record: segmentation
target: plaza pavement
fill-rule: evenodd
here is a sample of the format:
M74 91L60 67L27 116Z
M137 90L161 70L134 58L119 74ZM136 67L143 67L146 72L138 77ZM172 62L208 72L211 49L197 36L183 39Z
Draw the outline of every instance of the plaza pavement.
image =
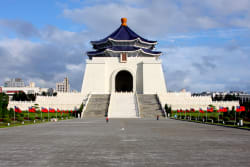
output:
M67 120L63 121L0 129L0 166L8 167L11 166L59 166L63 166L67 167L72 166L88 166L92 167L99 166L142 166L151 166L155 167L160 166L164 167L169 166L223 166L227 167L232 166L250 166L250 131L194 123L175 120L164 119L158 121L154 120L132 119L111 119L109 123L105 123L105 119L89 119L85 120L75 119L73 120Z

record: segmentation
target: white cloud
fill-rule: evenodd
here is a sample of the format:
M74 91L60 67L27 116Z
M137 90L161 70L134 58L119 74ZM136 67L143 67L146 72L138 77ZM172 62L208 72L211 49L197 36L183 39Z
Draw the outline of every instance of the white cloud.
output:
M225 48L221 48L198 46L200 47L187 47L165 48L160 49L168 53L162 57L163 61L163 66L165 73L166 79L168 84L168 88L171 90L177 91L183 88L186 88L192 91L215 90L241 89L242 90L249 89L250 85L249 87L247 84L249 80L246 76L250 76L250 71L247 69L250 65L250 58L249 54L250 48L249 46L244 52L241 48L236 48L232 50Z
M85 6L81 8L76 8L72 9L68 8L64 10L64 16L78 23L86 25L88 28L97 33L109 33L120 25L119 20L122 17L128 17L128 25L145 36L156 37L164 37L169 33L192 32L199 30L214 29L232 27L245 27L249 28L250 16L248 6L250 6L250 2L246 0L235 1L233 0L226 0L210 1L212 0L199 1L193 0L187 1L182 0L177 3L176 1L164 0L159 0L155 1L144 1L142 6L142 1L124 1L101 3L94 5Z

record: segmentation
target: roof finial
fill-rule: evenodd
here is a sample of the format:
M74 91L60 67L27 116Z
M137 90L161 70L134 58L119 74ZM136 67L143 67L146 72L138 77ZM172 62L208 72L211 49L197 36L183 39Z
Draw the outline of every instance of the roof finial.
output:
M121 18L122 25L121 23L122 26L127 26L127 18Z

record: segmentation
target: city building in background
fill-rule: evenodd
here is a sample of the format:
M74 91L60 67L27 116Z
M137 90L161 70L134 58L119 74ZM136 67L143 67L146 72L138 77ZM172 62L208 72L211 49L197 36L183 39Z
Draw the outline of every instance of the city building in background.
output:
M12 78L14 79L10 79L10 80L5 82L4 85L4 87L25 87L25 85L24 81L20 78Z
M65 77L63 81L63 82L56 83L56 91L59 92L70 92L70 87L68 77Z
M0 87L1 90L0 93L2 92L10 96L10 99L16 93L22 92L26 94L43 95L48 95L53 94L53 88L44 88L36 87L35 82L29 82L29 83L27 86L25 83L21 78L13 78L15 79L11 79L8 81L4 82L4 86L2 87Z

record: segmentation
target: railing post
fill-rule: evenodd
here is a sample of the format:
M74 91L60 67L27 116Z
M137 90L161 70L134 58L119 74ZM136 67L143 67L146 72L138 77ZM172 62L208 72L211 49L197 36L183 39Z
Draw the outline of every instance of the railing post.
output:
M90 99L92 94L90 94L92 93L88 94L86 103L85 103L83 108L82 111L81 118L83 118L83 115L87 107L89 100Z
M135 95L136 107L137 111L137 115L140 119L140 107L138 97L136 92L135 91Z

